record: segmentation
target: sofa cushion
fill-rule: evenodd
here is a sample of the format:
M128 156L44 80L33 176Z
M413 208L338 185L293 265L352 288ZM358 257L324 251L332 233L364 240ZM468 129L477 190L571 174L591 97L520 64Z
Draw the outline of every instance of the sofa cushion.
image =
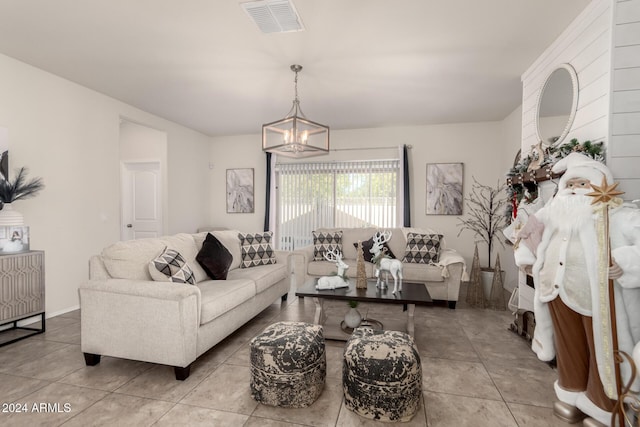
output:
M241 268L248 268L262 265L275 264L276 262L275 252L271 244L271 241L273 233L269 231L262 233L237 233L241 243L241 253L242 259L241 264Z
M198 233L194 235L194 240L198 251L202 246L206 237L209 233L216 237L230 252L233 258L232 262L229 268L229 270L240 268L241 260L241 249L240 240L238 236L239 232L238 230L213 230L213 231Z
M161 253L149 263L149 268L150 274L154 281L181 283L195 284L195 279L193 271L180 253L174 249L166 247Z
M373 247L373 236L367 240L362 242L364 260L371 263L374 256L370 249ZM387 243L383 243L383 251L386 247L386 255L391 258L395 259L396 257L389 247ZM357 242L353 244L357 252Z
M315 261L308 263L307 270L308 274L312 276L329 276L337 274L337 270L335 263L326 261ZM357 267L355 259L348 260L343 258L344 262L350 266L350 267L346 272L347 277L352 278L357 277ZM374 267L372 263L365 263L365 268L366 276L369 278L373 277Z
M439 262L440 246L440 240L443 235L435 234L426 234L408 233L407 236L406 250L402 262L407 263L430 264Z
M192 234L183 233L179 233L174 235L161 237L160 240L167 246L178 251L184 258L188 265L192 268L196 282L209 279L206 273L196 260L196 256L199 250L199 246L196 246L196 244Z
M229 272L228 280L243 279L255 281L256 294L262 292L269 288L274 284L287 277L288 275L287 265L282 263L274 264L258 266L251 268L241 268Z
M157 256L167 245L157 238L149 238L117 242L103 249L101 256L103 260L105 267L111 277L120 279L141 280L151 281L152 279L149 269L149 262Z
M195 260L197 252L195 240L190 234L181 233L173 236L164 236L160 238L149 238L124 241L117 242L103 249L101 256L108 274L114 278L136 280L152 280L149 269L149 262L157 256L166 246L178 251L193 270L196 282L207 279L206 273Z
M374 228L369 227L367 228L345 228L343 231L342 241L343 249L343 257L346 259L356 259L357 255L356 246L352 246L359 241L365 241L372 237L377 230Z
M228 280L223 281L211 280L204 281L196 285L200 289L201 295L201 309L200 324L205 324L233 309L244 302L254 297L256 293L255 288L255 283L251 280Z
M229 267L234 259L229 251L216 237L209 233L203 243L202 247L196 256L196 261L200 264L207 274L209 278L216 280L226 280L229 269Z
M313 231L314 257L314 261L325 261L324 254L329 251L333 251L337 250L341 252L343 251L342 239L343 231L330 231L326 232L318 231Z
M445 280L442 274L442 267L435 265L429 265L413 263L403 263L403 280L407 282L442 282Z

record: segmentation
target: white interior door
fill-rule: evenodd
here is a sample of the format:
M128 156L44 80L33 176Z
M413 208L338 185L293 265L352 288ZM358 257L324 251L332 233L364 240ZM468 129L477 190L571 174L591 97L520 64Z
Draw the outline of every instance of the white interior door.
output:
M158 237L162 235L161 174L161 167L160 162L123 162L121 170L122 200L121 240L126 240L151 237Z

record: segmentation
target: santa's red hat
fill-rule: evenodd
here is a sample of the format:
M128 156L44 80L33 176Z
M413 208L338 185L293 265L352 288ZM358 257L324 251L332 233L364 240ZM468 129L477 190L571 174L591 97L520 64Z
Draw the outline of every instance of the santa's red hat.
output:
M602 163L591 158L581 153L574 152L555 163L552 168L552 172L559 173L565 171L560 179L558 185L559 190L566 189L566 183L569 179L576 178L583 178L588 180L593 184L600 186L604 177L606 177L608 183L613 183L613 175L607 166Z

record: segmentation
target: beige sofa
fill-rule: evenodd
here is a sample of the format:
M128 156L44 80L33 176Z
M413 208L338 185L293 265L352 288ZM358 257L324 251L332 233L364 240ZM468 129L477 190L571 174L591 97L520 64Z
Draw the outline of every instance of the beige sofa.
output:
M154 239L141 239L116 243L104 249L101 254L90 259L89 281L79 287L81 314L81 347L87 365L96 365L103 355L168 365L175 367L176 379L187 379L193 361L278 299L285 300L291 287L289 252L276 251L276 263L240 269L241 248L237 230L210 231L233 254L233 260L226 280L210 280L195 258L202 245L207 233L181 234ZM179 283L153 281L149 272L149 263L166 247L173 248L181 254L192 269L197 283L194 285Z
M454 309L459 298L460 283L463 278L467 280L465 261L455 250L441 247L439 263L432 265L403 262L403 276L405 282L416 282L425 284L432 299L447 301L449 308ZM317 232L331 232L342 231L343 261L350 266L346 273L348 277L356 277L357 272L356 259L357 254L354 243L368 240L379 230L375 228L332 228L330 229L318 229ZM302 263L305 267L305 277L309 279L329 275L336 272L335 264L328 261L314 261L314 246L311 245L293 252L304 259ZM379 231L392 231L392 236L388 244L390 251L401 261L405 253L407 239L405 234L412 232L427 234L438 234L436 231L404 228L392 228ZM365 270L368 278L375 278L375 265L365 261Z

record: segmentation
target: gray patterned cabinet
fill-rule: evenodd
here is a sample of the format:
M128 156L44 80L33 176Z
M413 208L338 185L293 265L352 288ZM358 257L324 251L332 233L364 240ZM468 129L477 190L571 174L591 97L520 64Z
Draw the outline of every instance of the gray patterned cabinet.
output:
M30 251L23 253L0 255L0 330L7 325L12 325L0 332L0 346L6 345L33 335L45 332L44 251ZM23 326L18 326L18 321L36 316L41 316L41 328L34 328Z

